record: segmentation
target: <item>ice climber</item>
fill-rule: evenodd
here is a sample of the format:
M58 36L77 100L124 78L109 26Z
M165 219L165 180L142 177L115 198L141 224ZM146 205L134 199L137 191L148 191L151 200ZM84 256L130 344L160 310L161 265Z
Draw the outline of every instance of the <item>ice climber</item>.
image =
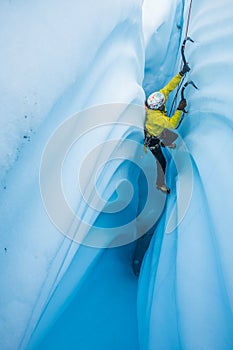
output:
M176 146L174 142L177 139L178 135L170 130L168 129L175 129L179 123L183 111L186 106L186 99L181 99L175 112L172 117L167 116L166 105L165 107L169 94L178 86L183 76L191 69L186 63L180 72L172 78L168 84L160 90L149 95L145 103L146 110L145 129L145 147L148 147L156 159L157 169L157 174L156 187L163 192L170 193L170 189L166 186L165 180L166 160L163 154L161 147L175 148Z

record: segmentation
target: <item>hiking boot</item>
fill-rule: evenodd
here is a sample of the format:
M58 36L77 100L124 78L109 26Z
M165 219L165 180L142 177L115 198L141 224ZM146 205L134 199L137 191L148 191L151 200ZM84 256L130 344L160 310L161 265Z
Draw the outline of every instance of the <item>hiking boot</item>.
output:
M170 193L170 190L165 184L161 185L156 184L156 188L161 191L168 194Z
M167 146L167 147L171 149L175 149L176 148L176 144L175 143L171 143L171 144Z

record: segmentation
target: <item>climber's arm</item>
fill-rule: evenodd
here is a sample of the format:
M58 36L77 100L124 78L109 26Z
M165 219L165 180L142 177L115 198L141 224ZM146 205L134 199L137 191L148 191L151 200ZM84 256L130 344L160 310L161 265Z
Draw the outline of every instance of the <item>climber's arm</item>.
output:
M175 129L178 125L182 114L182 110L176 110L172 117L169 117L163 116L163 120L161 120L161 123L158 123L165 128L171 129Z
M182 78L182 76L179 72L176 76L174 76L166 86L159 91L164 94L165 98L167 99L170 92L174 90L178 85L180 82Z

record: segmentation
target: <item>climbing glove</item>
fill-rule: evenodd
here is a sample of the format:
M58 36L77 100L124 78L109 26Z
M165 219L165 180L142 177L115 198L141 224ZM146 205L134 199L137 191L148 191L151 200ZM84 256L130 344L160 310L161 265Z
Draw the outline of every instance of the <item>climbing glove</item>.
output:
M176 109L180 110L184 110L184 108L185 108L187 104L186 99L182 99L179 103L178 108Z
M188 63L184 64L181 71L180 70L180 75L183 76L188 72L190 71L190 68L188 64L186 64Z

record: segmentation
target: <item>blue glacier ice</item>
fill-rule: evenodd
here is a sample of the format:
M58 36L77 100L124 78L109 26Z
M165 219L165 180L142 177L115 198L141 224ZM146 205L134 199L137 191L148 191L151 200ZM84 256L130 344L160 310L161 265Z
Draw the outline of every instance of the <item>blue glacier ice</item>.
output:
M113 349L154 350L161 349L226 350L233 349L233 299L232 208L233 188L231 183L233 167L231 155L233 149L231 100L233 72L232 22L233 18L233 5L231 0L193 0L188 34L196 41L186 45L186 54L191 70L186 78L195 81L200 90L187 87L188 112L178 130L180 135L176 149L166 153L169 163L167 178L172 194L167 198L156 190L154 184L156 172L153 157L143 151L144 96L162 87L181 68L180 46L185 34L190 1L170 1L133 0L110 2L106 0L92 1L37 0L33 1L2 0L0 4L0 45L1 49L0 88L0 170L0 348L4 350L33 349ZM131 264L136 239L149 230L154 233L143 262L139 278L133 275Z

